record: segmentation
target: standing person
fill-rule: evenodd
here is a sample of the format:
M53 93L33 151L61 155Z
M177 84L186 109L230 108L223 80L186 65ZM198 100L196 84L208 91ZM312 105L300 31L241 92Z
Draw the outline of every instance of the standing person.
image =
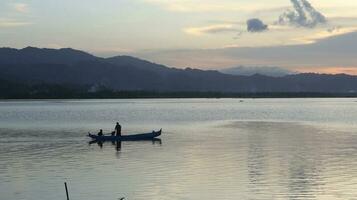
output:
M119 122L117 122L115 127L116 135L117 136L121 136L121 124L120 126Z

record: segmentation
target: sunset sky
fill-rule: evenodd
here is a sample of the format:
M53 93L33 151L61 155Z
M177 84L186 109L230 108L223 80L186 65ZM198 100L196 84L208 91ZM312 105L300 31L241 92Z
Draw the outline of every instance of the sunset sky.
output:
M24 1L0 0L0 46L7 47L22 48L28 46L55 48L70 47L87 51L99 56L109 56L126 54L136 56L156 62L176 67L192 67L206 69L216 69L241 65L252 66L277 66L294 70L333 73L346 73L357 74L357 0L253 0L98 0L77 1L69 0L32 0Z

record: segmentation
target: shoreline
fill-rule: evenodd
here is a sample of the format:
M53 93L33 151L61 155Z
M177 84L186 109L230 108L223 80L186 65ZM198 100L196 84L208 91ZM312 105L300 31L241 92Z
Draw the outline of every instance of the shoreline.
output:
M233 99L260 99L267 98L271 99L278 98L283 98L287 99L292 98L357 98L357 93L324 93L302 92L280 92L264 93L266 92L258 93L230 93L208 92L159 92L129 91L124 92L116 92L103 94L101 93L84 93L64 95L48 94L27 94L10 96L4 97L0 97L0 100L61 100L61 99L65 100L108 99Z

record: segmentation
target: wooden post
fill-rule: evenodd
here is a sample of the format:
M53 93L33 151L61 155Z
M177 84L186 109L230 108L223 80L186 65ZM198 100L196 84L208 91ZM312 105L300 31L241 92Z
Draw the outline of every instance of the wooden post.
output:
M67 200L69 200L69 196L68 191L67 184L68 183L64 182L66 192Z

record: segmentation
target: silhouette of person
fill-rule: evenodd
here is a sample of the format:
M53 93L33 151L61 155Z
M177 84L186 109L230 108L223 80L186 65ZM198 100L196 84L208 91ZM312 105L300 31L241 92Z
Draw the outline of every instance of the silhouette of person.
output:
M99 132L98 131L98 136L103 136L103 130L101 128Z
M116 135L117 136L121 136L121 124L120 126L119 122L117 122L115 127Z

